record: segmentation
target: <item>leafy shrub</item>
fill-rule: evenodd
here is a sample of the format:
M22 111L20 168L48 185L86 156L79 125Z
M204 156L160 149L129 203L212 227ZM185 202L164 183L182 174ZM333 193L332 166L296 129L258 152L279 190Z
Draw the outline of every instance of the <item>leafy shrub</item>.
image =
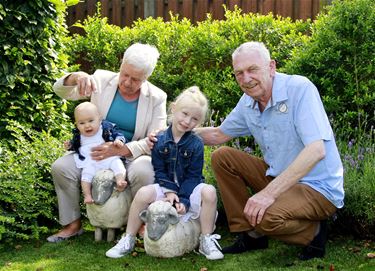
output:
M5 128L12 133L13 141L0 140L0 240L7 242L16 239L38 239L41 233L45 233L48 229L47 225L51 225L54 220L56 212L56 199L50 173L50 167L53 161L63 154L62 140L57 140L49 134L45 132L37 132L22 126L18 123L11 121L9 125Z
M263 41L268 45L274 58L276 58L281 67L290 56L292 49L303 44L305 38L303 34L309 30L310 22L297 21L293 22L288 18L274 17L270 14L266 16L253 14L240 14L240 9L233 11L225 10L226 20L219 21L212 20L210 16L204 21L194 25L186 18L179 20L178 16L171 15L171 21L165 22L160 18L149 18L136 21L132 27L121 28L107 24L107 18L101 18L99 11L95 16L87 18L84 22L75 25L84 28L85 36L75 34L69 42L68 53L72 61L71 66L78 63L85 64L81 67L90 73L97 69L106 69L118 71L122 54L129 45L136 42L148 43L156 46L160 52L160 59L150 80L167 92L169 100L173 100L183 89L193 85L198 85L211 101L211 108L221 116L225 116L234 106L242 93L238 86L232 73L231 62L231 52L243 42L251 40Z
M56 0L52 3L48 0L23 1L15 0L5 0L0 2L0 38L1 42L0 51L0 89L0 106L1 110L0 127L0 134L2 138L10 136L10 131L6 131L6 124L12 120L16 120L24 125L40 131L49 130L59 132L65 119L64 113L66 108L65 103L52 93L52 85L60 69L66 67L67 56L61 53L62 47L62 38L66 33L64 19L65 6L61 0Z
M375 172L375 132L372 127L369 133L361 131L356 132L363 135L359 140L339 141L339 145L343 161L345 176L344 175L345 205L343 209L338 211L338 219L336 223L341 232L350 233L362 238L375 239L375 184L374 180Z
M370 126L375 124L374 120L375 102L375 45L374 41L375 33L375 2L371 0L348 0L346 1L335 1L327 8L327 12L319 15L312 27L312 35L305 46L296 47L292 59L286 64L285 71L302 74L308 77L317 85L328 113L351 131L354 137L355 127L361 128L368 113ZM351 123L346 127L345 123Z

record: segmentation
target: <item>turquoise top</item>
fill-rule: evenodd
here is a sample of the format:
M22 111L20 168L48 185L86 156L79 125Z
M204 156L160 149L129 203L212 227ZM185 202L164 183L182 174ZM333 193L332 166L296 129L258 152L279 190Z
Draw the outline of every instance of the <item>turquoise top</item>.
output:
M127 140L131 141L134 134L136 122L137 109L138 103L138 99L131 101L127 101L120 95L118 90L117 90L114 98L107 115L106 119L116 124L121 132L122 132Z

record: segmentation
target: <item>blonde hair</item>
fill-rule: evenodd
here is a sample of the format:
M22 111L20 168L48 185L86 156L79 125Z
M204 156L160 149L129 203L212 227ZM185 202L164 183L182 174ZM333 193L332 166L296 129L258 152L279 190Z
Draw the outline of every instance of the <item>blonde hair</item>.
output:
M178 95L174 102L170 104L169 111L169 112L171 112L172 105L176 111L186 106L189 106L197 104L200 108L202 117L201 116L200 124L203 123L206 117L209 108L208 101L205 95L200 91L199 87L195 86L193 86L186 89ZM169 115L169 122L171 122L173 115L170 113Z

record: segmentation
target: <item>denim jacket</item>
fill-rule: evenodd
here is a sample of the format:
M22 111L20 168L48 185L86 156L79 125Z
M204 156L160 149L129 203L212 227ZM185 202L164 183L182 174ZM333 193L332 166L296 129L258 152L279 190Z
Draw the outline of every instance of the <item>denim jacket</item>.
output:
M118 139L124 143L127 143L127 141L123 134L121 133L115 124L106 120L103 120L101 124L102 125L102 129L103 131L102 136L105 142L112 142ZM70 139L71 146L68 150L75 151L78 155L80 160L84 160L85 158L84 156L80 154L79 149L81 145L80 134L79 130L75 127L72 132L73 136L71 140Z
M184 204L187 212L190 206L190 202L189 197L196 186L204 181L204 177L202 173L204 161L204 147L202 139L192 132L186 132L182 137L177 144L174 142L171 126L169 126L167 130L157 135L158 140L152 150L152 163L155 173L155 183L158 183L162 187L175 192L179 198L180 202Z

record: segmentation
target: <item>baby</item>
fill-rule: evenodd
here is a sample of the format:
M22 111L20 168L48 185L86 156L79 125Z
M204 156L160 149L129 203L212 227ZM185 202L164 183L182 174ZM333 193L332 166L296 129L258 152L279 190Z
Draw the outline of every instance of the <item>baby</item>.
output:
M91 192L91 183L93 178L98 170L107 169L111 169L115 174L117 190L122 191L126 188L127 184L125 179L126 173L125 167L119 156L113 156L102 160L96 161L91 158L91 149L96 146L109 141L113 142L115 146L121 147L126 143L126 139L116 126L116 125L108 121L101 119L98 109L92 102L84 102L75 107L74 114L76 128L73 131L73 137L71 141L65 143L65 147L66 149L75 151L74 158L77 168L82 168L81 184L84 197L84 204L90 204L94 203Z

